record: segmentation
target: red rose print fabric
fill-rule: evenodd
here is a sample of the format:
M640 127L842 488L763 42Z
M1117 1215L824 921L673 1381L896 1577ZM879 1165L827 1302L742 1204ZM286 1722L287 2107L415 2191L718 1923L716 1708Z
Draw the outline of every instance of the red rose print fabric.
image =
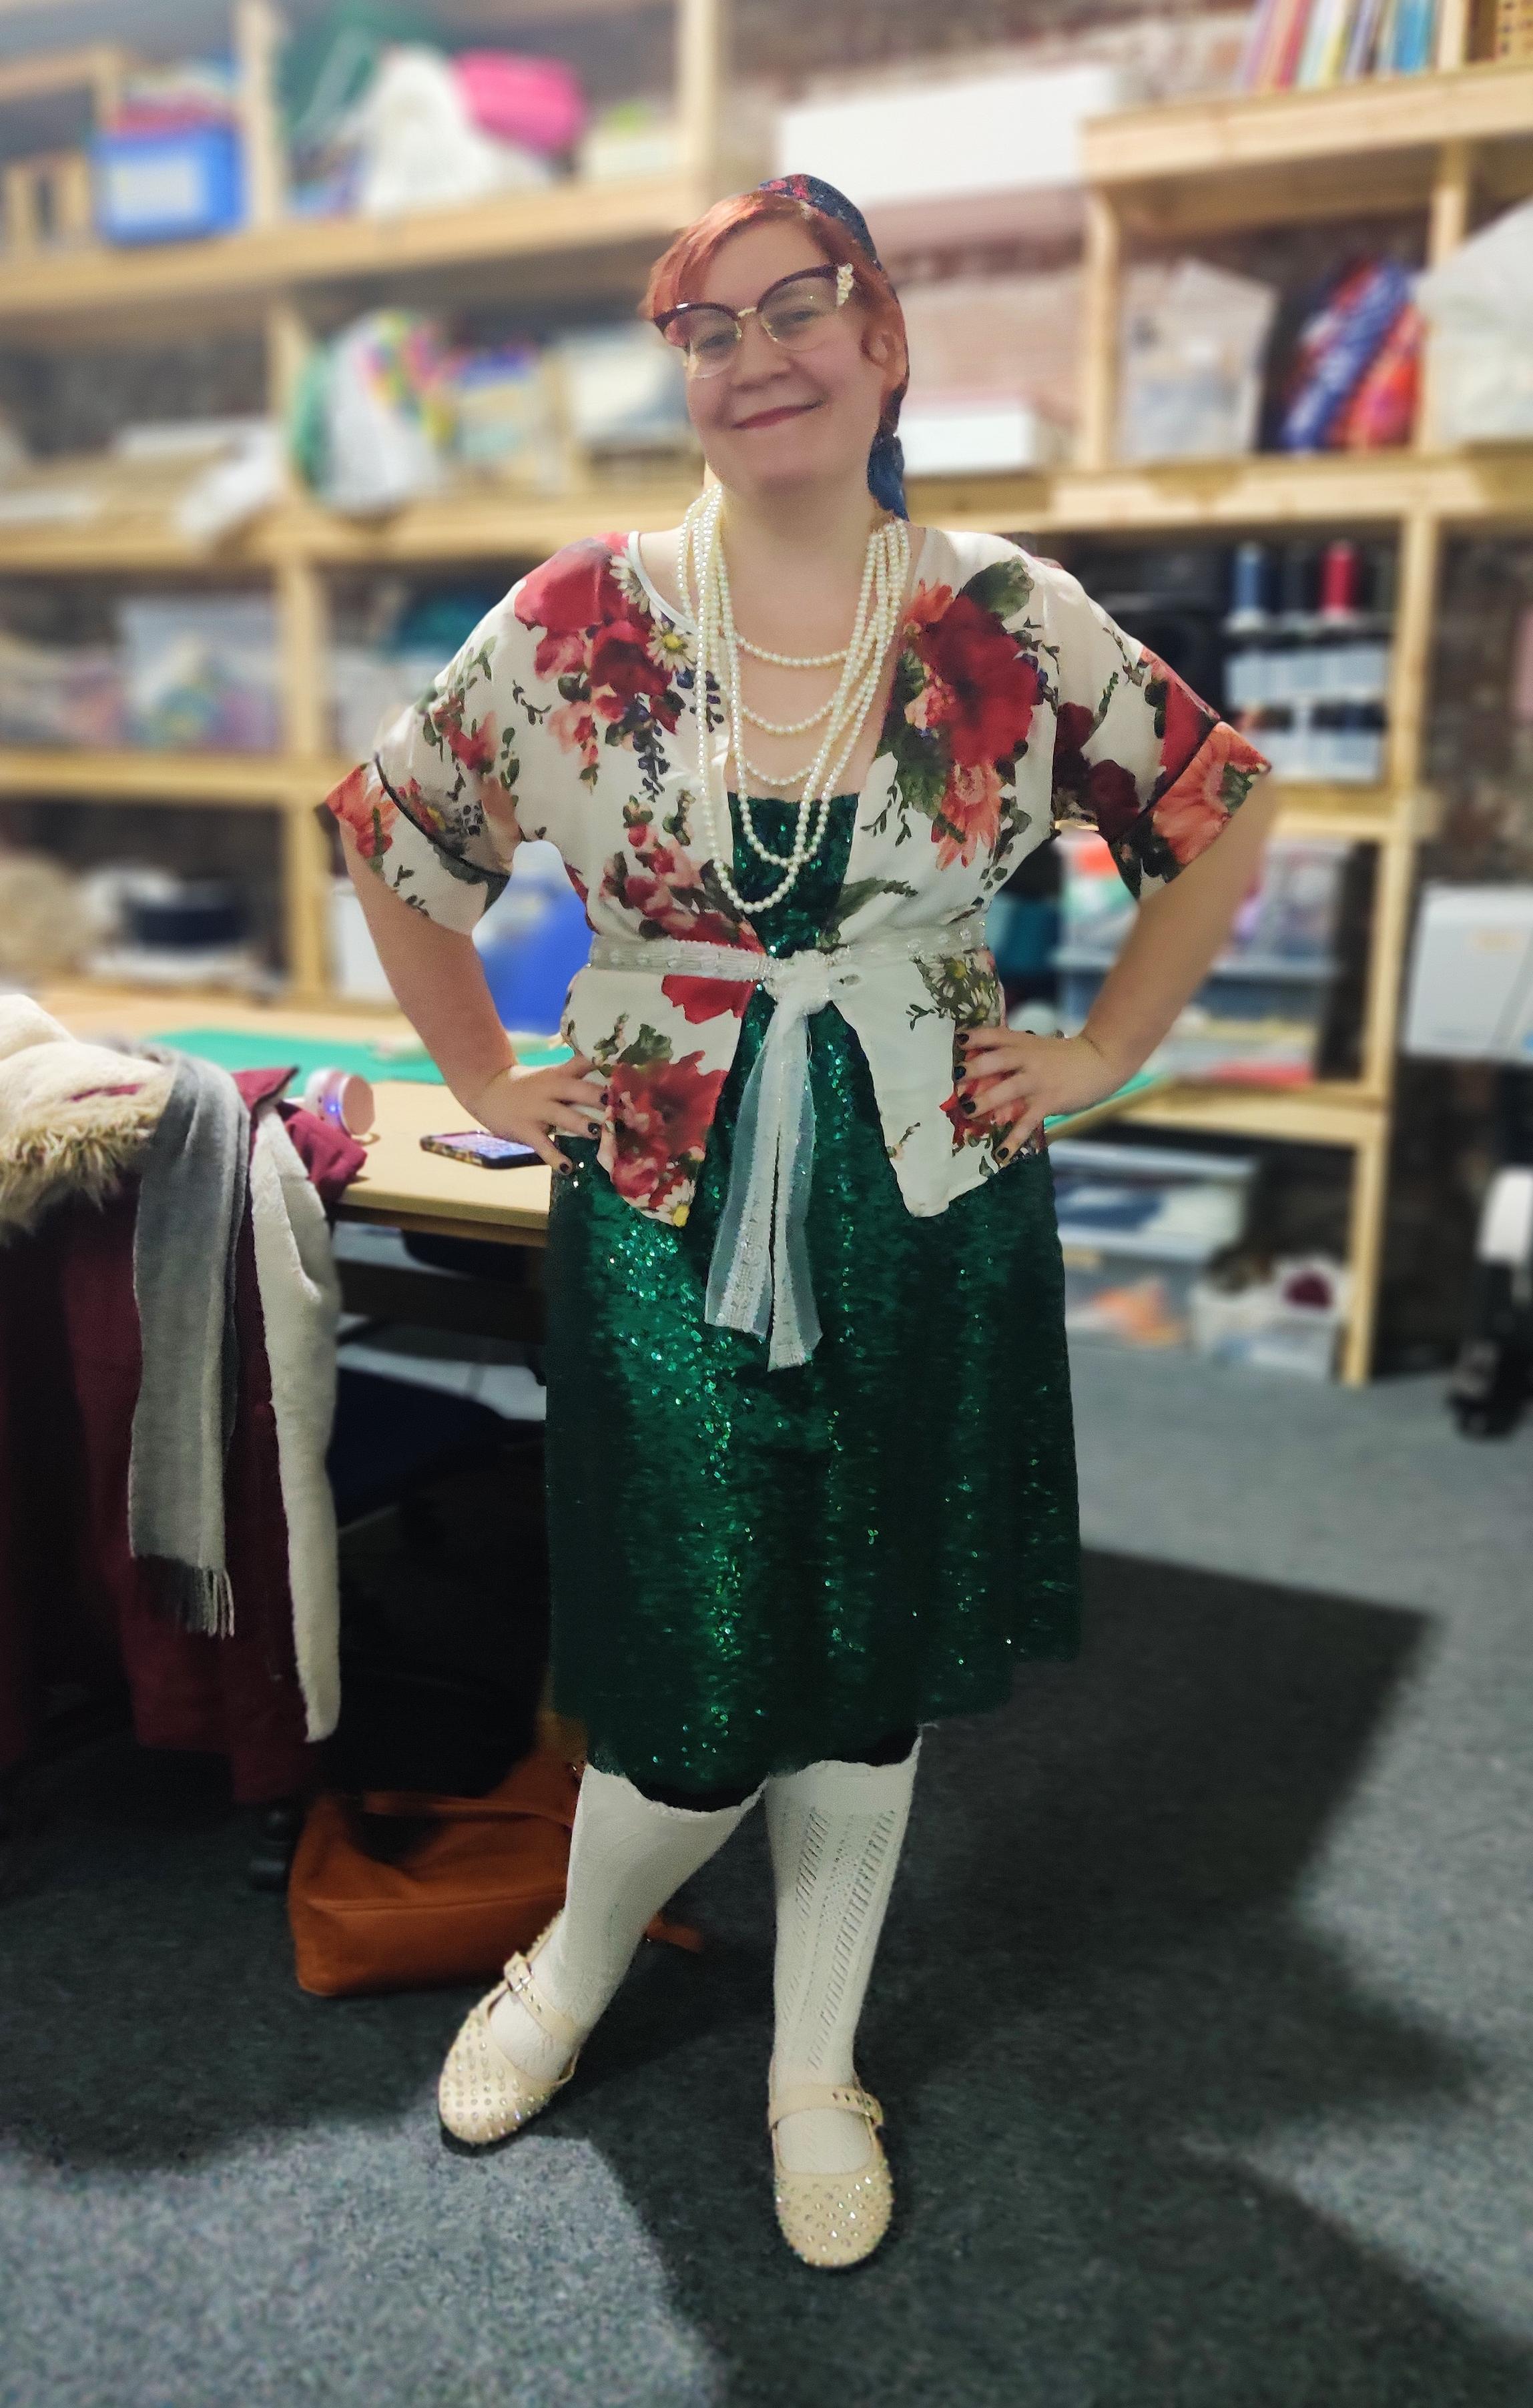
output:
M1254 745L1217 717L1163 661L1129 638L1082 595L1081 642L1068 665L1075 692L1060 701L1055 717L1052 779L1057 815L1095 821L1131 892L1168 882L1216 838L1268 765Z
M604 1070L609 1097L599 1158L634 1209L674 1224L684 1220L753 983L686 969L687 948L700 944L758 958L771 933L735 911L703 841L693 632L685 612L661 599L635 539L609 535L571 543L514 585L423 696L327 799L361 863L408 906L466 934L501 894L519 843L552 841L596 935L625 940L636 967L586 966L571 982L561 1032ZM1074 578L998 538L924 531L898 637L875 761L857 801L851 863L819 941L825 948L944 924L980 926L990 899L1062 816L1095 823L1134 893L1166 882L1218 837L1265 766L1256 751L1090 601ZM915 962L896 944L836 996L868 1062L892 1166L910 1210L933 1212L998 1168L1001 1129L963 1110L954 1081L958 1032L1000 1018L1003 1001L988 953L955 943L953 957ZM709 695L709 744L724 742L718 696Z

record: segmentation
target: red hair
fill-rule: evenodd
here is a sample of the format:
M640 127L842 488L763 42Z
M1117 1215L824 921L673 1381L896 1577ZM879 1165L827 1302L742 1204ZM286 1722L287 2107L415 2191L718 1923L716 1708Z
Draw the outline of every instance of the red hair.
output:
M909 380L909 350L902 308L885 271L869 258L849 228L806 201L787 194L753 190L720 200L690 225L682 229L652 266L638 315L652 321L686 300L695 299L715 256L729 238L753 223L771 222L801 223L830 265L851 266L867 316L860 349L872 358L871 340L880 332L893 336L901 367L898 381L885 398L880 423L880 434L894 432Z

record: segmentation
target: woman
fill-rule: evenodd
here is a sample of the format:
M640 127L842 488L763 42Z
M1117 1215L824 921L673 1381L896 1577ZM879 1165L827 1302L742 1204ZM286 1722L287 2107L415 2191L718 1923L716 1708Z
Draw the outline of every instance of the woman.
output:
M679 530L573 544L520 582L331 803L391 984L466 1111L551 1164L547 1449L553 1591L552 1699L589 1733L564 1912L463 2026L441 2079L443 2120L473 2142L516 2130L566 2082L652 1916L764 1796L778 1910L768 2113L781 2229L808 2263L845 2266L878 2245L893 2199L877 2101L856 2083L852 2040L909 1813L921 1725L1003 1701L1015 1662L1078 1649L1078 1546L1060 1264L1041 1125L1110 1094L1148 1055L1211 964L1257 861L1263 808L1239 806L1265 763L1063 573L1000 539L908 527L895 429L908 372L902 315L858 211L816 179L782 178L710 210L656 265L644 310L685 357L690 411L715 481ZM1008 1029L982 930L984 905L1062 810L1096 823L1144 909L1081 1035L1053 1042ZM524 836L552 838L586 904L595 943L564 1013L573 1058L552 1070L521 1068L492 1008L468 934Z

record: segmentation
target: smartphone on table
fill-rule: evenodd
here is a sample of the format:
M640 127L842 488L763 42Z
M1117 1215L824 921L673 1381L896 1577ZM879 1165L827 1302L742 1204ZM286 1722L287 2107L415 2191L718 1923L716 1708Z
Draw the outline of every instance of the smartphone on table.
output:
M497 1137L480 1129L463 1132L425 1135L419 1140L423 1150L494 1170L538 1165L541 1158L533 1147L522 1141Z

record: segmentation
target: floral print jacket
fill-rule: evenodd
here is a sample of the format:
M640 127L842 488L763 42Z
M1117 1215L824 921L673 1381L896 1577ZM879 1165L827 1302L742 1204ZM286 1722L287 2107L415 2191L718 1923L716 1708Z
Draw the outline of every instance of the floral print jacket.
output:
M859 800L848 872L824 945L959 920L983 908L1024 856L1067 818L1096 824L1135 895L1164 883L1215 838L1267 764L1160 662L1113 624L1069 574L997 537L926 531L879 751ZM410 907L466 932L501 891L521 838L552 839L596 933L762 951L761 936L732 910L701 848L695 806L696 711L691 624L665 605L640 566L636 539L611 536L574 542L518 581L381 743L327 798L373 870ZM606 1072L610 1102L599 1156L623 1196L648 1216L683 1222L752 984L709 977L585 967L571 982L562 1033ZM889 1154L909 1209L930 1215L996 1169L1000 1130L956 1110L953 1041L958 1029L1002 1017L994 963L955 950L953 961L881 961L838 1002L867 1055Z

